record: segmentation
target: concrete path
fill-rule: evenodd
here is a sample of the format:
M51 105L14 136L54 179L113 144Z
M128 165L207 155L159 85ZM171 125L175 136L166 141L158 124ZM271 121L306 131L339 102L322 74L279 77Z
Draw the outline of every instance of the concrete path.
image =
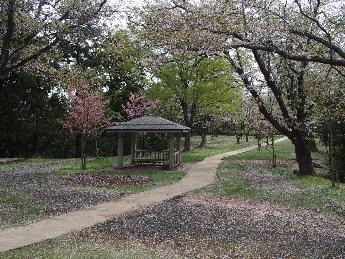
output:
M132 212L169 199L187 192L207 186L214 181L216 174L216 169L221 162L222 158L232 156L249 151L257 149L257 145L209 157L200 162L193 165L186 177L179 182L171 185L127 196L117 200L104 203L84 209L43 220L39 222L20 227L7 229L0 231L0 252L6 251L30 245L39 242L66 234L84 229L120 216L126 213ZM288 138L279 138L276 143L286 140Z
M6 164L16 162L25 160L25 158L0 158L0 164Z

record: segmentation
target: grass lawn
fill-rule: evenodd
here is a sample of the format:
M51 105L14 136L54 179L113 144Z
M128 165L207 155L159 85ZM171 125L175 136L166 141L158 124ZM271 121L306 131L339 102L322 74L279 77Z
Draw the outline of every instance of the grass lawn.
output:
M130 193L144 191L150 189L155 188L166 185L171 184L180 180L186 175L186 172L179 170L174 171L164 170L157 168L134 168L116 169L117 162L116 157L107 157L103 158L95 159L90 159L87 163L87 170L80 170L80 161L78 160L72 163L66 165L58 169L51 172L51 174L62 179L68 179L72 174L79 173L95 174L99 175L110 176L147 177L153 180L149 183L137 185L123 185L109 188L103 187L88 187L84 186L84 188L95 189L100 189L104 191L118 192L123 193ZM130 157L125 157L125 161L129 161Z
M217 170L217 179L215 183L198 192L215 194L216 196L229 197L241 197L299 209L310 209L318 211L336 214L345 218L345 184L341 184L339 189L331 188L331 181L325 178L316 176L296 176L290 166L286 165L280 165L276 168L272 168L269 163L246 164L245 160L267 160L271 158L271 150L263 150L259 151L253 151L227 158L225 160ZM285 141L276 145L277 155L278 159L284 159L288 157L292 158L293 146L289 141ZM236 160L242 160L237 162Z
M117 157L104 157L106 158L92 159L87 160L87 168L84 172L80 170L80 161L77 160L51 172L53 175L67 179L71 174L83 172L83 173L96 174L102 174L112 176L116 175L137 177L142 176L152 178L153 182L141 185L128 185L111 188L111 191L122 192L126 193L129 192L138 192L165 185L171 184L182 179L186 174L186 172L178 170L172 172L167 170L152 170L148 169L142 170L127 168L129 169L115 170L117 163ZM207 148L199 148L198 146L201 140L200 136L193 136L191 139L192 150L189 152L182 152L182 164L195 163L201 161L206 157L238 149L244 147L257 144L255 138L250 138L248 143L242 140L240 144L236 144L236 138L232 136L222 136L214 137L208 136L207 141ZM125 163L129 161L130 157L125 157Z
M6 252L0 255L1 258L33 258L37 259L58 258L85 258L106 259L110 258L127 259L168 258L183 258L181 257L176 257L173 252L161 249L152 249L138 242L119 243L97 236L93 238L92 234L82 233L79 235L74 235L72 234L45 241L26 247L12 251Z
M222 136L215 137L207 136L207 148L199 148L198 146L201 141L200 136L193 136L191 139L192 150L188 152L183 152L181 158L183 163L193 163L201 161L205 158L211 156L239 149L243 147L247 147L252 145L256 145L257 141L255 138L251 137L249 138L249 142L245 142L245 140L241 141L239 145L236 142L236 138L233 136L226 136L220 135Z
M38 163L45 163L56 162L61 161L61 159L55 158L45 158L37 157L35 158L31 158L18 161L16 161L4 164L0 164L0 170L3 169L10 169L15 167L19 165L24 165Z
M0 190L0 209L1 213L0 222L0 226L11 226L11 224L24 219L29 220L34 218L39 215L42 208L41 204L36 203L31 199L22 195L18 194L13 194L1 189ZM18 217L14 218L12 213L15 213Z
M133 224L133 229L123 235L128 237L124 238L115 231L113 235L96 226L78 233L67 235L2 254L3 258L184 258L183 254L193 250L195 255L204 255L211 250L221 253L217 258L221 258L224 251L231 255L234 251L244 252L244 257L270 257L264 252L275 249L278 256L283 249L292 257L294 250L297 258L299 251L303 256L303 246L312 244L313 248L318 247L319 243L307 243L316 235L291 229L296 226L289 223L283 215L268 215L255 223L245 215L246 208L226 207L215 207L209 202L196 205L189 204L185 207L180 207L184 198L194 200L200 196L211 197L221 204L225 204L235 198L242 204L253 204L242 202L242 200L254 201L260 204L269 204L269 209L275 206L281 206L289 209L290 217L305 215L299 210L308 209L316 213L326 213L335 215L345 218L345 187L344 183L339 190L330 188L331 182L324 178L312 176L298 177L293 173L289 163L280 165L275 169L263 160L271 159L271 150L253 151L226 159L217 170L217 178L214 184L181 198L177 198L177 204L172 200L165 203L170 205L157 205L161 214L155 214L141 211L122 217L124 219L111 223L121 229ZM114 159L107 158L89 162L87 172L96 173L138 176L148 176L154 178L156 183L164 183L176 181L184 176L180 172L158 171L113 171ZM283 160L293 157L293 147L289 140L276 145L277 157ZM203 155L221 153L229 150L219 151L224 147L205 150L194 149L191 153L195 155L188 157L189 161L198 161ZM79 163L77 162L54 171L54 175L64 177L79 170ZM159 240L162 239L162 243L146 243L146 237L151 234ZM132 232L143 227L142 232L145 238L136 238ZM236 236L232 239L216 239L218 233ZM228 224L232 227L227 228L220 224L213 224L212 219L217 219L221 223ZM188 240L184 240L185 229L180 231L180 226L192 232L187 233ZM250 245L236 246L237 242L241 242L242 238ZM272 247L264 242L272 235ZM125 186L122 191L140 191L140 189L129 189ZM166 236L159 236L163 229L167 230ZM208 239L199 238L200 233L206 235ZM175 236L173 240L165 240L165 237ZM186 251L178 247L184 247L190 249ZM259 216L262 209L267 207L259 207ZM294 246L299 243L300 247L292 247L290 243ZM228 147L232 145L232 139L228 143ZM206 243L214 245L207 248ZM185 219L185 225L179 225ZM290 224L284 230L284 224ZM305 235L311 235L304 241ZM194 144L199 141L194 137ZM325 235L324 240L330 240ZM322 243L327 249L327 243ZM256 230L255 224L260 225ZM225 223L220 219L225 218ZM284 217L281 222L279 217ZM151 230L156 228L157 232Z
M270 147L269 146L266 150L266 146L260 149L262 150L257 150L240 154L238 155L229 157L224 160L268 160L272 159L272 148ZM294 147L290 140L287 140L280 143L276 144L275 145L275 149L277 157L278 160L282 160L291 159L295 157L294 152Z

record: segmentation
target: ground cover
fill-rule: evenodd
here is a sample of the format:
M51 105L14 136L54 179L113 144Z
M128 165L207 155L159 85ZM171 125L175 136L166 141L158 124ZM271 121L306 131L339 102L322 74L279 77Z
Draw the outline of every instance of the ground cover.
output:
M119 198L129 193L138 192L170 184L180 180L185 176L191 164L186 162L196 161L196 156L202 157L212 153L219 153L225 148L229 151L238 148L233 137L221 137L213 139L209 137L208 148L200 150L196 147L199 141L198 137L192 137L193 151L185 155L184 166L173 172L150 167L143 168L139 167L131 167L124 169L116 169L117 161L114 157L96 159L88 158L87 170L80 170L80 161L76 159L56 159L34 158L7 165L0 165L0 217L0 228L4 228L29 223L33 221L42 219L48 216L58 215L110 200ZM216 149L216 141L227 143ZM129 161L129 156L124 159Z
M158 204L94 227L77 234L69 235L4 254L7 256L50 257L68 258L68 251L75 255L83 255L88 254L89 258L174 258L189 258L280 257L328 258L341 257L345 252L345 220L343 216L344 196L344 185L338 190L329 188L331 183L323 177L297 177L293 172L293 159L281 160L278 167L273 169L268 161L261 159L246 160L242 154L235 159L226 159L219 168L215 183L199 191ZM276 150L285 154L291 149L288 143L284 143ZM249 153L247 157L252 159L253 155ZM271 154L267 153L269 159Z

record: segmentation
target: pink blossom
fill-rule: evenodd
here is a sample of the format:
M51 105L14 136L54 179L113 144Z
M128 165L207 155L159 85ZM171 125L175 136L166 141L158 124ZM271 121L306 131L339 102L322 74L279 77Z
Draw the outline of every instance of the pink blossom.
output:
M68 129L73 133L77 133L85 135L89 135L96 134L100 129L109 125L112 119L106 114L106 110L107 102L104 101L102 97L102 92L90 89L89 85L85 82L79 81L76 85L72 85L68 87L67 91L71 106L67 116L65 119L63 126Z
M135 94L131 93L128 100L126 104L122 105L122 108L124 112L129 119L132 119L140 117L146 114L154 108L157 107L157 101L153 101L145 100L145 98L140 94Z

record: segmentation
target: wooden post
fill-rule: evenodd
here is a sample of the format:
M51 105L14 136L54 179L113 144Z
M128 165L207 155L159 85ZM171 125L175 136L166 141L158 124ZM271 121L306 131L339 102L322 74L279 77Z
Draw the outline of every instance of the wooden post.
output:
M123 167L123 138L124 134L123 132L119 132L118 135L118 167L121 168Z
M174 143L175 137L174 133L169 133L169 169L172 170L174 169Z
M137 140L137 133L135 132L133 132L131 136L131 163L134 164L135 160L135 155Z
M177 150L179 154L178 155L178 164L182 163L181 162L181 134L178 134L177 137Z

